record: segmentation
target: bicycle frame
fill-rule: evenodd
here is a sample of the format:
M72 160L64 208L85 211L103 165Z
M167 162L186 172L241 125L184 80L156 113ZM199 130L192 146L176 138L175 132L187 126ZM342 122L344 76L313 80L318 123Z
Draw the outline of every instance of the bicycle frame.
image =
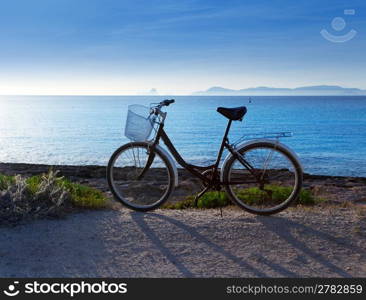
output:
M155 139L151 146L152 148L159 143L160 139L162 139L164 143L177 162L193 175L199 178L206 183L208 187L216 186L218 187L222 184L235 184L238 182L221 182L220 179L217 179L219 164L221 160L223 152L225 148L234 156L238 159L238 160L255 178L259 179L257 175L255 174L254 169L237 151L233 146L229 144L228 136L232 122L232 120L229 120L219 149L215 164L207 166L199 166L187 163L179 153L169 138L164 129L164 121L160 123L157 132ZM207 170L212 170L212 174L211 178L204 175L200 172ZM148 162L146 166L148 169L154 158L155 157L151 157L149 160L151 163ZM141 175L145 172L143 171Z

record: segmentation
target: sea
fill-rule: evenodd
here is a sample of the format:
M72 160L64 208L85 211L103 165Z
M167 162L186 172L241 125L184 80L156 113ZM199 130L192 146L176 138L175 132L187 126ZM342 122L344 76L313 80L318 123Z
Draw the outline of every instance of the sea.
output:
M366 97L333 96L297 96L257 96L253 97L239 96L0 96L0 162L17 163L74 165L107 165L109 158L116 148L130 141L123 135L129 105L138 104L147 106L165 99L175 98L176 102L165 109L167 113L165 128L172 141L183 157L189 162L201 165L209 164L214 161L228 120L216 111L217 107L231 107L246 106L248 111L242 122L234 121L229 137L231 143L241 139L266 136L270 133L292 132L293 136L282 138L281 142L293 149L299 157L305 172L313 174L366 177Z

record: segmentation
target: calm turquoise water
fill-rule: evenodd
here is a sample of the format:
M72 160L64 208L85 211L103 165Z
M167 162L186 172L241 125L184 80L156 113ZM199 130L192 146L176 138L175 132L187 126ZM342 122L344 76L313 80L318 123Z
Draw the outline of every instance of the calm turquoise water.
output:
M243 122L235 122L231 132L232 141L246 133L282 131L292 131L295 136L281 140L296 151L299 156L306 172L320 174L366 176L366 97L252 97L252 103L248 103L248 97L223 97L181 96L176 98L176 103L167 108L166 130L182 155L190 162L204 164L214 160L227 120L215 111L218 106L232 107L246 105L248 112ZM0 161L55 164L91 164L106 165L111 154L119 145L128 142L123 135L123 131L128 105L138 103L147 104L165 99L161 97L140 97L136 96L112 97L76 97L72 96L58 97L13 97L1 96L0 101Z

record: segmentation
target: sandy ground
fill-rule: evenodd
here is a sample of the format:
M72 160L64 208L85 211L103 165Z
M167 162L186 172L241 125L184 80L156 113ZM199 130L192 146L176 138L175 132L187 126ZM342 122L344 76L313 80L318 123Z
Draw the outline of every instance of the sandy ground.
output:
M60 220L42 220L11 228L5 227L0 228L0 277L175 277L366 277L366 224L365 209L338 207L304 209L300 208L291 208L275 216L263 217L252 215L231 207L224 209L222 219L218 210L160 210L150 213L138 213L125 209L84 212L70 215Z

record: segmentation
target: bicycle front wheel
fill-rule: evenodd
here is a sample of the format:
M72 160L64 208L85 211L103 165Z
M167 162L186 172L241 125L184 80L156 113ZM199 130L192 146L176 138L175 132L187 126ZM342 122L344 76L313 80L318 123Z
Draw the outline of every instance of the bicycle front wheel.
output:
M110 159L107 170L107 177L109 186L115 198L129 208L139 211L147 211L155 209L165 202L168 198L173 190L174 186L174 173L173 168L166 155L157 149L152 150L148 143L142 142L132 142L124 145L115 151Z
M252 213L262 215L268 215L276 213L288 207L298 196L300 192L302 183L302 169L297 159L286 148L275 142L258 142L244 147L238 150L238 157L232 156L226 165L223 171L225 186L227 193L232 200L241 207Z

